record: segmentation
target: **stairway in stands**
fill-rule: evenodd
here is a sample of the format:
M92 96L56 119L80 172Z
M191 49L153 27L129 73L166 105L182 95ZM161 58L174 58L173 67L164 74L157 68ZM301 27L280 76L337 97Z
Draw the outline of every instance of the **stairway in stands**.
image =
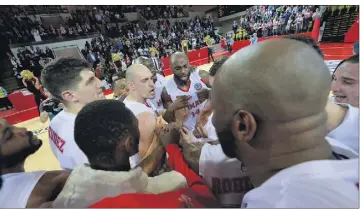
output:
M329 13L327 17L322 39L323 42L343 42L346 33L350 28L353 24L357 17L359 13L359 6L353 5L351 6L331 6L328 11Z
M21 88L23 88L18 86L18 85L15 77L12 68L13 67L11 63L8 59L5 59L3 62L3 69L4 71L2 77L2 85L7 91L9 93L14 92L12 91L17 90Z

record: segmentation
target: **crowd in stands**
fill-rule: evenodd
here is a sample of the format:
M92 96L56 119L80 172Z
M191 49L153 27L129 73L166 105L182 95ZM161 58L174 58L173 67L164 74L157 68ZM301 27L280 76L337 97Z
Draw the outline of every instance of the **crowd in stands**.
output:
M148 20L164 19L169 18L177 18L188 17L188 16L183 10L183 6L178 6L170 5L172 6L166 5L157 5L155 6L147 6L141 9L140 11L144 17Z
M16 56L11 53L8 53L8 56L11 62L13 69L15 78L16 78L19 86L21 87L23 86L22 81L21 71L25 70L29 70L33 73L35 77L39 77L41 72L41 71L45 65L55 58L53 51L48 47L47 46L44 50L39 47L29 46L31 47L24 47L18 48Z
M206 37L209 37L216 42L219 42L219 36L216 35L214 31L214 26L211 20L197 17L189 21L177 21L172 26L168 20L158 20L157 25L147 24L144 28L140 27L138 23L130 23L125 27L119 31L119 36L114 38L105 38L102 34L99 38L92 39L91 43L87 42L85 44L85 48L81 50L82 53L86 60L93 64L95 70L100 63L103 67L102 74L106 76L107 81L111 81L111 76L117 68L124 72L127 66L131 65L133 60L140 56L151 57L152 55L160 58L169 56L178 51L183 51L182 46L185 42L187 45L187 49L197 49L206 46ZM113 64L113 55L117 53L121 60L116 67Z
M274 36L288 34L306 32L312 30L313 24L313 20L321 16L320 10L317 6L297 5L261 5L259 6L254 6L246 10L248 12L243 16L241 17L240 22L235 21L232 28L234 35L233 35L235 40L247 39L255 33L260 37Z

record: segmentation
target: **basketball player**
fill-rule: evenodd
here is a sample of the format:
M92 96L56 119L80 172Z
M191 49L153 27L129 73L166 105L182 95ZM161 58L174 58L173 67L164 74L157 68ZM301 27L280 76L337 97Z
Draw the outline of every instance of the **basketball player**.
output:
M131 111L121 102L117 100L100 100L88 104L80 111L76 118L75 125L75 140L80 149L87 155L90 164L83 164L78 166L73 170L62 191L52 205L53 208L85 208L101 200L106 197L113 197L128 193L149 193L156 194L176 190L188 186L184 176L178 172L174 171L163 174L149 179L147 173L149 162L159 162L152 159L161 159L163 155L163 147L159 147L159 140L154 144L151 154L138 165L141 167L132 167L129 160L138 153L138 144L140 136L138 126L138 121Z
M70 173L66 171L41 171L25 172L24 167L24 163L27 157L39 150L42 145L42 141L37 138L32 132L28 131L24 128L21 128L10 125L6 120L0 118L0 151L1 157L0 172L1 176L0 181L0 208L37 208L46 205L55 199L55 198L62 189Z
M190 67L190 65L187 56L181 52L177 52L171 55L171 67L174 75L172 79L167 81L166 85L162 92L162 100L166 109L163 117L165 121L170 122L174 121L174 111L183 108L188 107L189 113L186 120L184 121L183 126L192 131L195 125L196 119L200 111L203 107L203 103L208 97L208 90L206 85L207 81L202 81L198 71Z
M115 79L112 84L113 92L113 97L118 100L123 101L126 97L127 96L129 91L127 87L126 80L127 79L119 77Z
M129 90L129 94L124 101L125 105L131 110L138 120L139 124L140 137L139 150L139 154L142 159L145 155L148 149L154 136L154 131L156 128L156 113L146 101L148 99L153 99L155 96L155 87L152 74L150 70L145 66L140 64L132 64L127 70L126 74L126 78L127 86Z
M214 110L213 123L215 127L224 153L231 158L237 158L245 164L253 185L257 187L249 192L244 196L242 207L250 208L357 208L359 204L358 189L358 159L348 160L330 160L337 158L325 137L327 133L326 123L327 119L325 108L330 87L329 72L323 60L314 51L311 47L296 41L283 39L265 41L241 50L228 59L215 79L211 94L211 102ZM261 58L265 58L265 62L261 62Z
M166 80L159 70L157 70L151 59L146 57L141 56L134 60L135 65L136 64L141 64L145 66L151 71L153 78L153 82L155 83L155 87L154 91L156 96L152 99L147 99L147 103L159 114L157 115L161 115L164 110L165 110L163 106L162 99L161 100L162 91L166 82Z
M359 107L359 53L353 56L340 62L333 73L332 78L332 83L331 90L334 96L336 103L345 103L355 107Z
M87 158L75 143L73 134L74 126L74 122L77 114L87 103L105 98L102 88L101 82L90 69L91 69L89 65L85 60L68 57L64 57L53 61L42 71L41 79L44 86L51 94L54 97L60 100L64 105L64 110L54 117L49 126L49 138L52 151L57 158L60 164L63 169L72 169L79 164L88 163Z
M247 175L245 167L241 167L242 170L235 170L235 168L240 168L241 162L236 159L230 159L224 155L220 145L212 145L218 142L209 142L209 144L199 143L186 143L195 138L186 131L182 130L182 134L186 140L182 145L184 149L184 156L186 160L193 169L203 177L205 181L210 187L218 198L222 206L227 207L233 207L240 206L241 200L245 192L252 188ZM340 153L352 158L358 157L358 151L354 148L358 148L359 138L359 120L358 109L349 105L348 108L341 106L335 104L329 100L325 110L328 112L328 125L330 133L327 136L330 144L336 153ZM216 132L214 127L211 123L212 111L212 107L206 109L207 102L197 121L194 133L197 138L204 137L210 140L217 140ZM213 84L214 79L220 68L228 57L220 57L214 63L210 70L210 84ZM230 180L234 180L237 183L236 179L245 184L240 186L240 188L227 193L224 189L223 183L234 183ZM296 39L293 35L291 39L302 41L312 46L310 38L300 37ZM319 55L323 55L319 48L312 47L317 50ZM200 136L196 136L195 131L199 131ZM348 130L351 132L343 132ZM197 125L199 121L201 124Z

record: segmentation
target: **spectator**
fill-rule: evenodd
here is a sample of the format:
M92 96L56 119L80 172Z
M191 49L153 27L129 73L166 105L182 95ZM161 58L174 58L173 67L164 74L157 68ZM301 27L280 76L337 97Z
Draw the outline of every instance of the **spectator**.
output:
M0 87L0 109L3 110L5 108L7 110L14 108L8 97L8 94L6 90L1 86Z

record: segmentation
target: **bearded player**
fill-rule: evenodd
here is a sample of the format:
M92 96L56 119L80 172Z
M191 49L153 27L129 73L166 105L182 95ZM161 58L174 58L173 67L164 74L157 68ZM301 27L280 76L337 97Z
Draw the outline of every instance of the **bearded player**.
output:
M24 163L27 157L39 150L42 145L42 141L37 138L32 132L28 131L24 128L21 128L10 125L6 120L0 118L0 167L1 165L0 172L1 176L0 183L0 208L37 208L48 204L48 202L52 202L61 191L70 173L66 171L41 171L25 172L24 167Z
M199 72L195 69L190 67L189 61L187 57L184 53L180 52L175 52L171 57L171 67L174 75L172 79L167 82L162 92L162 99L164 106L166 110L163 116L165 121L170 122L175 121L174 111L178 110L178 109L187 107L189 111L188 115L186 119L183 124L188 130L192 131L195 125L196 120L198 115L200 111L203 107L203 103L208 97L209 91L207 88L208 81L201 80L201 75L205 74L203 71Z

